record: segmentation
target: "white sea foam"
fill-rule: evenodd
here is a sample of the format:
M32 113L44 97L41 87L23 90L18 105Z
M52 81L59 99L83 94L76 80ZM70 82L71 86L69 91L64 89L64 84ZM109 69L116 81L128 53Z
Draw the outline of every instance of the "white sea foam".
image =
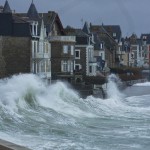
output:
M138 83L133 85L134 86L150 86L150 82L146 82L142 83Z
M119 91L116 85L116 81L109 79L108 78L107 91L108 98L104 100L102 99L89 96L85 99L80 98L77 92L71 89L68 85L64 83L59 81L52 85L48 86L43 83L41 79L34 75L28 74L24 74L22 75L14 76L10 79L0 80L0 136L4 136L4 140L9 140L18 144L27 145L31 148L36 149L39 147L39 149L50 148L50 147L55 148L60 140L62 144L62 138L67 139L62 145L66 148L70 146L80 148L80 146L88 149L87 147L91 148L91 145L87 145L86 141L82 146L80 145L81 141L76 142L74 141L79 140L77 134L81 134L82 139L86 139L87 135L91 133L89 139L99 132L102 125L102 133L110 134L110 137L117 134L120 138L122 134L122 126L118 130L119 122L121 119L125 124L124 120L130 121L130 118L140 120L141 118L147 120L150 116L150 107L143 107L149 98L149 96L141 97L130 97L125 99L123 94ZM105 125L111 128L111 121L115 120L112 124L114 126L117 120L118 122L117 128L111 130L109 128L105 131L106 128ZM130 133L131 127L128 131L126 126L123 130L123 132L131 134L134 138L134 134ZM73 140L68 144L69 134ZM141 127L136 126L136 131L141 130ZM89 127L86 131L87 126L93 127L90 131ZM75 143L74 145L70 145L70 143ZM53 145L52 146L50 141L52 141ZM141 102L145 100L144 104ZM132 137L127 134L126 136ZM97 127L99 129L95 131ZM14 132L16 136L14 138ZM76 139L73 139L75 135ZM96 122L94 125L93 121ZM97 146L94 148L97 149ZM107 121L109 122L107 125ZM142 136L142 132L140 136Z

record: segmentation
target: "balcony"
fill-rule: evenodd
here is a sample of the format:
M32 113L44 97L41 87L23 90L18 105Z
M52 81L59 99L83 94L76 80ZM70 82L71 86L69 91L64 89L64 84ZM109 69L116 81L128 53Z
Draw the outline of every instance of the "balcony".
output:
M67 42L76 42L76 37L74 36L50 36L49 39L51 42L54 41Z
M93 65L97 65L97 61L96 58L93 58L89 60L89 64Z
M40 78L51 78L51 72L39 72L41 73L37 73Z
M50 57L50 53L35 53L34 57L32 58L43 59L49 59Z

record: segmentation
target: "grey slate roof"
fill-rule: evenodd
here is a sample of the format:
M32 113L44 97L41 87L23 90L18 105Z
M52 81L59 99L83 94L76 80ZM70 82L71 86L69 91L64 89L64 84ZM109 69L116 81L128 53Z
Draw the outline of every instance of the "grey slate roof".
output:
M113 38L118 40L119 42L121 39L121 35L122 35L120 26L118 25L103 25L104 28ZM116 37L113 37L113 33L116 33Z
M9 5L8 1L6 0L3 10L3 13L12 13L12 12Z
M30 30L29 23L24 20L21 18L11 13L0 13L0 35L5 36L23 37L28 37L32 36L30 34Z
M75 36L76 36L76 44L79 45L87 45L89 42L89 38L90 36L84 32L83 33L82 29L67 28L65 30L66 35Z
M28 17L32 20L37 20L38 22L39 17L38 12L33 2L32 2L27 13L27 17Z
M100 39L100 38L97 33L94 33L94 42L95 42L94 46L94 50L100 50L100 44L103 43Z
M65 30L65 33L68 35L76 36L85 37L89 37L89 35L84 32L83 31L82 29L68 28L68 26Z
M102 27L104 26L96 25L91 25L90 28L91 32L98 35L98 36L101 41L102 42L106 45L104 46L107 47L108 49L112 49L110 48L114 46L114 44L116 44L115 40L112 38L106 30L106 29Z
M44 24L46 27L46 31L49 33L52 29L52 27L56 18L57 14L55 12L51 11L50 13L50 11L47 13L40 13L39 15L42 19L43 17ZM39 24L40 24L41 24L41 20L40 19ZM39 25L39 26L40 26L40 25Z
M51 32L53 27L54 23L58 23L57 24L59 28L61 33L59 34L64 35L64 29L60 19L57 13L53 11L48 11L48 13L39 13L40 18L42 18L44 22L45 28L46 26L46 31L47 33ZM39 20L39 26L41 24L41 20Z

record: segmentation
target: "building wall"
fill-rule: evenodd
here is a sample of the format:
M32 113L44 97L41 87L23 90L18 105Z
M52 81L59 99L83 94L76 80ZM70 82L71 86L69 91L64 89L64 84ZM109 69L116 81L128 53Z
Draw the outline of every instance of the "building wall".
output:
M84 47L80 47L78 46L74 49L79 50L80 50L80 59L76 59L75 62L77 64L81 64L82 67L81 68L82 73L85 77L86 75L86 46Z
M105 58L107 66L108 67L114 67L114 59L113 52L109 51L111 50L105 49Z
M6 72L5 76L10 76L14 74L25 73L29 73L30 71L30 66L31 48L31 42L30 38L22 37L12 37L6 36L8 37L3 37L3 45L2 54L4 57Z
M124 62L124 65L127 66L129 65L129 57L128 59L129 55L128 57L129 53L124 53L126 54L122 55L122 58Z
M1 35L0 37L0 78L3 78L5 75L5 66L4 57L2 55L3 41L3 39Z
M6 77L5 76L5 64L4 59L1 55L0 58L0 78Z
M64 54L63 51L63 46L65 45L72 46L70 45L74 46L75 44L75 42L68 42L58 41L54 41L52 42L51 43L51 62L52 64L51 69L53 74L59 74L59 73L63 74L63 72L61 72L61 61L64 60L70 60L74 61L74 55L71 55L71 52L69 48L68 53Z

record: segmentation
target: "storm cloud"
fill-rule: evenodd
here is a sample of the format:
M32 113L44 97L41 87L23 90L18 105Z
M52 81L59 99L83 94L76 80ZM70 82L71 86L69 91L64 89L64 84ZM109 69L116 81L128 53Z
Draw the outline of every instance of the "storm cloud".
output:
M105 25L120 25L123 33L123 36L128 36L132 34L133 33L135 33L140 36L141 33L150 33L150 19L149 17L150 13L149 4L150 6L150 1L148 0L34 0L34 2L37 8L38 12L42 12L55 11L59 14L61 20L64 27L68 25L75 27L80 28L82 27L84 22L87 21L93 23L91 24L101 25L102 23ZM17 12L27 12L32 0L8 0L9 3L12 10L14 10ZM1 0L0 5L4 5L5 1L6 0Z

